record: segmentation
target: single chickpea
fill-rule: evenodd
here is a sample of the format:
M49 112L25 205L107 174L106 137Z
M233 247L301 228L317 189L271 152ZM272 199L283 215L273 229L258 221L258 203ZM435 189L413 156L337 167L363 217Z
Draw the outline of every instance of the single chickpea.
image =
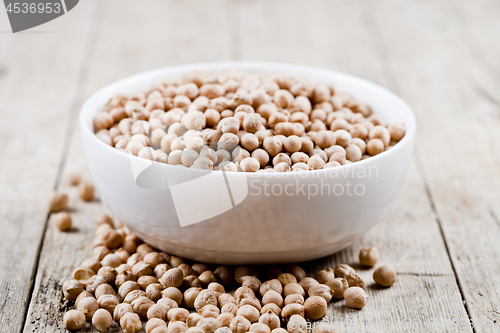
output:
M272 128L274 129L276 125L280 123L286 122L290 119L289 118L286 114L280 112L274 111L276 112L272 112L269 116L268 123L268 127Z
M280 163L284 162L289 166L291 166L292 162L290 158L287 154L282 153L278 153L273 159L273 165L275 166Z
M229 328L231 322L235 315L231 313L222 313L216 318L219 326L219 328L215 331L219 330L224 327L227 328ZM230 333L231 333L230 329L229 332Z
M335 133L327 130L322 130L317 133L314 139L315 143L321 148L324 149L336 144L337 136L335 131Z
M174 308L171 308L162 303L158 303L156 304L152 304L147 311L147 318L151 320L151 319L156 318L166 321L168 312Z
M266 166L269 162L269 154L263 149L259 149L255 149L250 156L258 160L259 163L262 168Z
M346 306L350 308L359 309L363 308L366 304L369 298L369 296L362 288L358 287L351 287L347 289L346 289L344 293L344 297Z
M304 308L305 316L312 320L317 320L326 316L327 314L327 307L328 305L326 301L323 297L317 296L310 296L304 303Z
M290 166L285 162L281 162L277 164L276 164L272 170L274 171L272 172L290 172L291 170Z
M87 297L80 300L77 307L77 310L83 313L88 321L92 319L92 317L99 307L97 302L95 298L91 297Z
M361 160L362 154L362 152L359 146L353 143L351 143L345 148L346 152L346 156L347 160L354 162Z
M70 310L64 314L63 321L64 327L68 330L78 330L82 328L85 324L86 320L86 318L85 314L79 311L75 310Z
M289 283L284 286L283 290L283 294L285 297L289 295L295 294L299 294L303 296L305 296L305 293L301 285L300 284L295 282L296 283Z
M358 138L362 140L365 140L368 136L368 130L364 125L360 124L353 124L349 131L353 139L354 138Z
M291 135L285 139L283 145L286 151L288 151L290 153L294 153L299 152L302 146L302 144L301 140L298 136L294 135Z
M307 154L311 152L314 148L314 144L312 140L310 138L306 137L300 137L301 143L300 153L301 152L303 152Z
M163 275L159 280L163 287L167 288L170 287L176 287L176 288L180 287L183 281L184 276L182 272L179 268L172 268L163 274Z
M281 316L285 321L289 321L292 316L294 315L298 315L304 317L304 306L300 304L294 303L284 306L281 312Z
M309 168L308 164L300 162L299 162L292 165L292 172L304 171L308 171L309 169Z
M313 91L313 100L317 103L325 102L326 101L330 100L331 96L331 92L329 88L326 84L317 84Z
M271 329L266 325L262 323L253 323L250 328L249 332L256 333L270 333L271 331Z
M79 301L87 297L95 297L92 294L85 290L81 292L76 299L74 304L76 309L78 306Z
M272 310L268 310L267 312L261 315L258 322L267 326L272 330L276 328L280 327L280 320L279 316L275 314Z
M299 315L292 315L287 324L287 331L290 333L306 333L307 331L307 323L304 317Z
M355 272L355 270L350 266L346 264L339 264L339 265L335 267L334 272L335 277L344 277L349 274Z
M175 165L183 164L181 159L182 155L182 151L180 150L173 150L168 156L168 161L167 159L168 164Z
M229 303L231 303L236 304L236 300L231 294L227 293L222 293L218 298L218 304L221 308L225 305ZM208 289L215 293L216 294L217 293L210 289ZM208 286L210 287L212 284Z
M356 286L365 289L365 284L362 278L355 272L351 272L351 273L345 275L344 277L347 282L348 282L350 288L351 287Z
M272 279L263 283L259 288L260 295L263 296L270 290L276 291L280 296L283 290L283 287L279 279ZM283 273L279 273L278 276L279 276Z
M319 283L316 279L309 277L304 277L299 283L302 287L306 293L307 293L309 289L311 286L319 284Z
M87 201L91 201L94 196L94 189L93 185L86 183L80 183L78 187L79 195L82 200Z
M258 310L260 311L262 306L261 305L260 301L254 296L250 296L245 294L240 296L239 296L237 300L237 304L240 308L241 307L244 305L249 305L254 306Z
M66 177L70 185L74 186L78 185L81 180L81 177L79 172L75 170L71 171L69 171Z
M101 332L105 332L111 327L113 320L110 313L107 310L103 309L98 309L94 314L92 318L92 323L97 330Z
M204 318L203 316L197 313L190 313L188 317L186 319L186 323L188 327L196 327L197 323L202 319Z
M168 325L168 330L164 330L165 333L181 333L185 332L188 328L186 324L184 322L178 321L170 321ZM158 333L154 331L159 329L158 328L154 330L153 329L152 333Z
M242 284L242 286L246 286L253 290L254 293L256 293L259 289L262 283L261 282L257 277L253 276L245 276L241 278Z
M333 280L335 278L334 271L330 268L327 269L318 271L315 276L315 280L321 284L325 284L329 281Z
M346 147L350 144L352 139L351 134L347 131L343 129L339 129L334 132L335 138L336 138L335 143L345 148Z
M59 213L55 213L53 219L54 219L54 223L59 230L62 231L66 231L70 229L72 225L72 220L70 215L66 212L57 212Z
M120 322L121 317L126 313L133 313L133 309L131 305L127 303L119 303L115 308L113 312L113 318L116 322Z
M246 318L240 315L236 315L232 320L230 324L230 328L233 333L244 333L248 332L251 326L251 322Z
M274 103L280 108L286 108L293 103L294 99L294 96L289 91L284 89L280 89L274 93L273 100Z
M349 286L347 280L343 278L335 278L335 279L325 282L325 284L329 286L333 293L332 297L335 299L342 299L345 291Z
M256 113L246 114L243 120L243 129L249 133L256 133L262 126L262 118L260 114Z
M276 304L277 306L281 308L283 305L283 298L281 295L281 294L274 290L270 290L266 292L262 298L262 304L265 305L272 303Z
M364 140L357 138L353 138L351 142L351 144L353 144L357 145L360 149L362 154L365 154L366 150L366 142Z
M61 211L66 208L68 201L68 197L66 194L58 192L54 192L50 200L49 207L49 211L52 212L57 212Z
M319 296L324 298L327 303L330 302L331 299L333 295L333 291L327 285L323 284L319 284L317 285L312 286L308 289L308 293L309 297L315 296Z
M109 215L105 214L99 214L96 218L94 222L94 224L96 228L104 224L106 224L113 228L114 228L114 225L113 220Z
M270 117L272 113L276 113L279 111L274 103L265 103L267 104L263 104L258 107L257 106L256 112L266 119L269 120Z
M137 314L128 312L121 317L120 321L120 325L122 329L125 333L134 333L139 332L142 328L142 324L140 318Z
M190 167L198 157L199 156L197 152L195 150L189 149L185 149L181 154L181 160L182 164L188 167Z
M241 90L235 93L232 100L233 104L233 105L238 106L245 104L252 105L253 101L251 96L248 92Z
M241 286L235 291L234 296L236 300L238 300L240 296L245 295L251 296L255 296L255 294L252 289L246 286Z
M286 305L290 304L295 303L303 305L304 303L304 296L303 296L299 294L291 294L287 296L286 296L283 304Z
M260 168L260 162L255 158L250 157L243 159L240 163L241 170L244 172L255 172L259 170Z
M239 162L240 164L242 160L247 158L250 157L250 153L245 149L243 148L237 147L233 150L232 154L232 158L234 162Z
M232 150L235 147L239 144L239 140L238 136L232 133L223 133L218 142L218 149Z
M337 162L341 165L345 165L347 161L346 156L341 153L333 153L329 158L329 162Z
M147 318L147 315L149 308L156 304L151 300L145 296L140 296L131 302L134 312L140 316L140 318L144 319Z
M145 291L141 290L134 290L130 292L127 295L123 300L126 303L131 303L140 297L146 297L146 295Z
M177 288L175 287L169 287L162 291L162 297L171 299L175 301L179 306L182 304L183 296L182 292Z
M101 264L103 266L109 266L115 268L122 264L121 258L118 255L111 253L109 254L108 254L102 259Z
M269 311L271 311L279 317L281 314L281 308L276 305L277 304L271 303L267 303L269 304L264 305L261 310L261 315L265 314L266 313Z
M77 267L73 272L73 279L77 280L78 281L84 286L86 285L88 280L95 274L90 268L84 267Z
M287 333L288 331L280 327L275 329L274 329L270 332L273 333Z
M198 311L202 309L205 305L211 304L217 306L218 301L215 295L212 291L206 290L202 290L198 295L195 300L193 306L194 304L194 308Z
M237 311L236 315L239 316L239 315L244 317L250 321L252 323L257 322L260 316L260 313L258 309L251 305L246 304L246 305L241 306Z
M377 262L379 258L379 252L377 248L373 247L368 247L370 248L364 248L360 250L359 257L360 264L364 266L373 267Z
M63 283L62 290L63 288L63 293L65 297L69 302L74 301L83 290L83 285L78 281L74 279L69 279L71 280L67 280Z
M218 326L218 322L216 318L208 317L209 318L204 318L197 322L196 327L200 328L201 329L206 333L214 333L217 328L219 328Z
M146 296L155 302L159 300L162 296L162 292L163 288L160 283L150 283L146 288Z
M167 319L170 321L180 321L185 322L188 316L189 316L189 312L187 309L181 308L173 308L169 310L167 314Z
M392 266L388 265L383 265L376 269L373 274L373 278L376 283L380 285L385 287L389 287L393 285L396 281L397 279L397 275L396 271Z
M379 139L383 142L384 146L385 146L389 145L391 137L391 135L388 129L381 125L378 125L369 130L369 139Z
M147 321L145 329L146 333L149 333L158 327L162 327L167 328L167 324L165 320L158 318L152 318Z
M94 130L98 130L108 128L112 126L114 122L113 118L109 113L105 112L98 112L94 117L93 122Z
M236 304L232 303L228 303L221 307L221 313L230 313L234 315L236 315L237 309L238 311L238 307Z
M251 152L258 148L260 145L259 138L258 140L257 136L251 133L245 133L241 138L240 143L244 148Z
M184 292L183 298L184 306L189 309L190 309L194 308L194 304L196 299L202 290L201 288L191 287Z
M370 139L367 144L366 147L367 152L372 156L378 155L384 151L384 144L382 140L376 138L374 139Z
M122 283L118 290L118 295L124 300L127 295L127 294L135 290L139 290L142 288L141 287L137 282L133 281L124 281L126 282Z
M395 141L400 141L405 135L405 125L402 123L392 123L387 126L388 131L389 131L391 139Z
M198 310L198 313L204 317L206 318L208 317L217 318L220 314L220 309L216 306L212 304L206 304L202 309Z
M323 169L325 165L325 161L324 160L320 155L316 154L312 156L311 156L308 161L307 163L308 165L312 170Z

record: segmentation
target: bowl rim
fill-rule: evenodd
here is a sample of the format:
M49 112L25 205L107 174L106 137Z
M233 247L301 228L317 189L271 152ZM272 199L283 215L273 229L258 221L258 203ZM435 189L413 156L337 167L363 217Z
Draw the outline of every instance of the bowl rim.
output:
M390 149L370 158L332 168L314 170L278 173L262 172L258 173L232 172L232 175L240 174L246 177L250 176L254 177L261 176L268 178L280 178L306 174L317 176L335 170L366 166L370 163L377 162L402 149L412 149L411 145L415 136L417 127L415 114L408 104L391 91L379 85L365 79L352 75L323 68L289 63L281 62L237 61L223 61L221 62L213 62L193 63L159 68L138 73L107 84L90 95L82 105L79 116L81 134L86 136L112 153L133 159L137 162L148 163L159 163L166 168L178 168L177 166L144 159L134 155L128 154L109 145L98 139L92 128L92 117L97 112L92 105L95 99L99 99L107 95L115 94L116 87L124 87L132 84L138 80L142 81L152 77L165 75L165 77L186 73L195 70L215 71L223 69L235 69L259 72L287 72L304 76L313 75L324 76L325 74L334 76L358 85L362 85L378 93L383 93L401 104L402 108L401 112L407 113L408 124L405 123L406 131L404 138ZM206 170L186 168L195 172L207 173L216 170Z

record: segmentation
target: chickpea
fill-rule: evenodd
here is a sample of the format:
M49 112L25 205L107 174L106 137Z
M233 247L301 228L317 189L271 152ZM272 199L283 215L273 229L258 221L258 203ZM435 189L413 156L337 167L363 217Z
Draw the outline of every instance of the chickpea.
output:
M259 310L260 312L261 308L261 304L259 300L254 296L250 296L245 294L240 296L239 296L237 300L237 304L240 308L244 305L249 305L253 306Z
M260 114L256 113L252 113L246 115L243 120L243 127L246 132L251 133L256 133L262 126L262 118Z
M118 290L118 295L124 300L127 295L127 294L135 290L139 290L142 288L141 287L137 282L133 281L125 281L125 282L121 284Z
M54 219L54 223L59 230L61 231L65 231L70 229L72 224L72 220L70 215L66 212L59 212L54 214L53 219Z
M287 296L286 296L284 301L284 305L295 303L303 305L304 303L304 296L303 296L299 294L291 294Z
M113 253L108 253L101 261L101 265L104 266L109 266L115 268L121 265L122 263L121 258L117 255Z
M333 295L333 291L327 285L323 284L319 284L317 285L311 286L308 291L309 298L310 297L315 296L319 296L324 298L327 303L330 302L331 299Z
M287 333L287 330L284 329L280 327L275 329L274 329L270 332L273 333Z
M135 300L140 297L146 297L146 293L142 290L134 290L130 292L129 292L125 298L122 300L126 303L131 303Z
M258 148L260 145L259 138L258 140L257 136L251 133L245 133L242 137L240 141L241 141L241 145L246 149L251 152Z
M230 313L234 315L236 315L237 309L238 311L238 307L236 304L232 303L228 303L221 307L221 313Z
M197 313L190 313L186 319L186 323L188 327L196 327L197 323L202 319L204 318L203 316Z
M269 303L265 305L264 305L261 310L261 316L269 311L271 311L279 317L281 314L281 308L277 305L273 303Z
M283 145L281 141L278 138L274 137L266 137L263 142L263 147L268 154L273 157L280 153L283 149Z
M167 317L169 321L179 321L186 322L187 317L189 316L189 312L187 309L181 308L173 308L168 311Z
M299 294L300 295L305 296L305 294L304 290L300 284L298 283L289 283L285 285L283 290L283 294L285 297L289 295L295 294Z
M351 133L352 138L358 138L362 140L365 140L368 136L368 130L364 125L360 124L355 124L349 129L350 135Z
M284 306L281 311L281 315L282 317L285 321L289 321L292 316L295 315L299 315L303 317L304 317L304 306L300 304L294 303Z
M344 277L349 274L355 272L355 270L350 266L346 264L341 264L337 266L336 265L334 272L335 277Z
M306 154L310 153L313 149L314 148L314 144L312 140L310 138L306 137L300 137L301 142L301 146L300 151L306 153Z
M285 162L281 162L277 164L276 164L272 170L275 172L290 172L291 170L289 165Z
M262 297L263 296L270 290L273 290L279 294L280 296L283 290L283 287L279 279L273 279L265 282L259 287L259 291Z
M310 287L314 285L319 284L319 283L316 279L309 277L304 277L299 283L302 287L306 293L307 293Z
M261 315L259 319L259 323L263 324L269 327L270 330L280 327L280 320L279 316L275 314L272 310L268 310L267 312Z
M389 145L390 139L391 139L391 135L388 129L381 125L378 125L369 130L369 139L378 139L382 141L384 145L384 147L388 145Z
M57 212L61 211L66 208L68 201L68 197L66 194L58 192L54 192L50 200L49 207L49 211L52 212Z
M133 313L127 312L120 319L120 325L124 332L127 333L134 333L139 332L142 328L142 324L140 318L137 314Z
M352 162L356 162L360 160L361 160L362 154L362 152L359 146L353 143L350 143L346 148L346 159Z
M219 330L224 327L229 328L231 322L235 315L231 313L222 313L216 318L218 323L219 329L218 329L215 331ZM231 332L230 329L229 332Z
M379 252L377 248L373 247L368 247L370 248L364 248L360 250L359 257L360 264L364 266L373 267L377 263L379 256Z
M322 130L317 133L314 139L315 143L321 148L324 149L336 144L336 139L337 141L338 137L336 134L338 132L333 132L325 130Z
M86 285L88 280L95 274L90 268L84 267L79 267L75 269L73 273L73 279L77 280L78 281L84 286Z
M226 293L222 293L218 298L218 304L221 308L225 305L229 303L230 303L236 304L236 299L230 294ZM217 294L214 290L210 289L207 290L211 290L215 294ZM208 286L210 287L212 284Z
M201 288L191 287L184 292L183 298L184 306L189 309L190 309L194 308L194 304L198 296L202 290ZM200 305L201 307L205 305ZM209 304L213 304L211 303L206 303Z
M344 297L346 306L350 308L359 309L363 308L366 304L369 298L369 296L362 288L358 287L349 287L344 293Z
M402 123L392 123L387 126L388 131L389 131L391 139L395 141L400 141L405 135L405 125Z
M163 274L163 275L159 280L160 284L164 287L166 288L171 287L175 287L177 288L181 286L184 277L182 271L178 268L172 268Z
M269 162L269 158L270 160L268 153L263 149L259 149L256 149L252 152L251 157L257 159L259 163L262 168L266 166Z
M322 297L318 296L311 296L305 301L304 306L305 316L312 320L317 320L326 316L327 314L327 304L326 300Z
M344 277L345 279L348 283L349 287L357 286L362 288L365 289L365 284L361 277L356 273L355 272L351 272L351 273L345 275Z
M195 300L194 303L194 308L198 311L202 309L205 305L211 304L217 306L217 299L215 295L212 291L206 290L202 290L198 295Z
M167 319L167 315L170 310L173 309L163 304L157 303L149 307L146 314L148 319L150 320L154 318L157 318L166 321Z
M280 108L286 108L290 105L291 107L291 105L294 100L294 96L289 91L284 89L280 89L274 93L273 102Z
M165 321L165 320L158 318L152 318L147 321L145 329L146 333L149 333L158 327L162 327L167 328L167 324Z
M313 170L323 169L325 165L325 162L323 158L318 154L314 154L314 155L310 157L307 163L309 167Z
M385 287L389 287L393 285L396 281L397 279L397 275L396 271L392 266L388 265L383 265L376 269L373 274L373 278L376 283L380 285Z
M79 184L78 189L80 198L85 201L89 201L93 199L94 195L94 189L93 185L87 183L83 183L83 182Z
M241 279L245 276L253 276L257 277L258 275L258 273L254 268L246 266L241 266L237 268L234 273L234 277L235 281L239 284L242 284L243 280ZM235 297L236 298L237 298L236 294Z
M252 323L257 322L260 316L260 313L258 309L253 306L247 304L240 307L237 311L236 315L238 316L242 316L249 320Z
M251 326L251 322L246 318L240 315L236 315L232 320L230 324L230 328L233 333L244 333L248 332Z
M262 323L253 323L250 328L249 332L256 333L270 333L271 331L271 329L266 325Z
M78 302L77 309L78 311L82 312L85 316L87 320L91 320L93 318L92 317L99 307L97 301L92 297L87 297L82 299Z
M198 313L204 317L206 318L208 317L217 318L220 314L220 309L216 306L212 304L206 304L202 309L198 310Z
M78 330L82 328L85 324L86 320L86 318L85 314L79 311L75 310L70 310L64 314L63 321L64 327L68 330Z
M292 315L287 324L287 331L290 333L306 333L307 329L307 323L304 317L299 315Z
M207 317L209 318L204 318L199 320L196 326L197 327L201 329L206 333L214 333L217 328L219 328L218 325L218 323L216 319L211 317Z
M105 112L98 112L95 116L93 120L93 122L94 130L98 130L108 128L112 126L114 122L113 118L109 113Z
M92 323L96 328L97 330L101 332L105 332L111 327L113 320L110 313L106 310L102 309L98 309L94 314L92 318Z
M65 298L69 301L74 301L83 290L83 285L78 281L74 279L72 279L64 282L62 287Z

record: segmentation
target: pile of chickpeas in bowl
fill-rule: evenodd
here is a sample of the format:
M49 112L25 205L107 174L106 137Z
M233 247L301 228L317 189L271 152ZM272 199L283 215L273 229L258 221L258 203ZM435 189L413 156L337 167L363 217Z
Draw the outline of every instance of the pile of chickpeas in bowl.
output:
M337 167L369 158L388 150L405 136L405 127L403 123L392 123L385 126L381 116L372 112L369 106L362 101L354 99L347 93L339 91L329 82L312 82L304 78L284 73L264 73L256 74L233 70L225 70L215 73L195 71L183 76L169 78L145 91L116 95L110 99L104 110L96 114L93 121L95 134L102 141L115 148L139 157L176 166L212 170L254 172L295 172Z

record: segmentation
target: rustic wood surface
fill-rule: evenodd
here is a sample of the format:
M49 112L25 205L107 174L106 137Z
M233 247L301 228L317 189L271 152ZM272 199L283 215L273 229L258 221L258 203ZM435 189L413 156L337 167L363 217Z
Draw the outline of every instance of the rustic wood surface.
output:
M362 311L345 308L342 301L330 303L329 316L339 332L496 332L500 331L500 228L500 151L497 144L500 139L500 42L500 3L494 0L468 1L341 1L152 1L108 1L82 1L68 14L44 25L22 33L11 35L5 13L0 11L0 153L0 228L0 326L3 332L63 332L62 317L66 309L61 292L62 283L82 260L90 255L94 216L106 210L97 199L87 204L79 200L75 188L68 185L64 176L70 171L79 170L90 180L78 133L77 118L81 104L93 91L117 79L146 70L184 63L225 60L254 60L290 62L332 69L360 76L389 88L409 103L416 113L418 124L417 147L401 193L387 216L364 237L348 248L332 256L304 264L309 273L344 262L355 265L360 247L375 245L381 250L382 262L396 266L400 280L390 289L379 289L369 282L370 301ZM52 224L47 212L47 198L55 188L68 193L75 228L69 233L61 233ZM370 282L372 270L361 270L361 275ZM85 332L93 331L88 323Z

